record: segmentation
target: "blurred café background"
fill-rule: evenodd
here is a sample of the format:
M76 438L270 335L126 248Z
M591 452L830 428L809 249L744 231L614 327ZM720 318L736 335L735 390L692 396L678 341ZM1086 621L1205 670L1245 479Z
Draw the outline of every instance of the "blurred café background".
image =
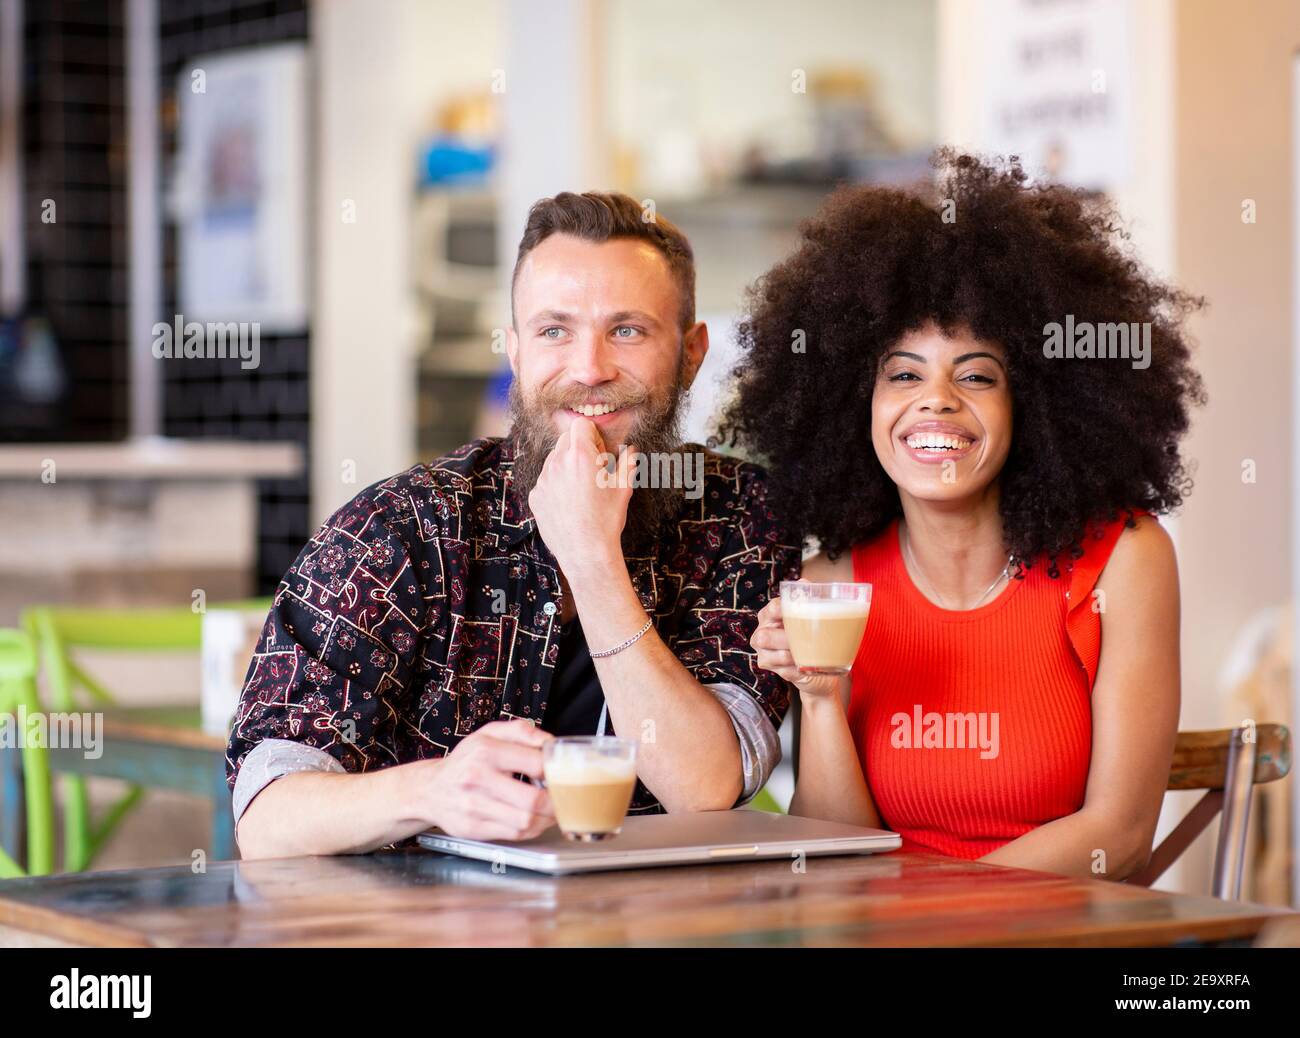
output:
M196 848L218 849L223 733L269 594L316 524L367 484L504 426L506 281L528 204L563 189L616 188L648 201L686 230L698 253L700 310L715 343L686 417L691 438L707 437L748 284L792 247L798 224L839 181L901 182L927 175L927 153L940 142L1022 157L1029 171L1114 197L1146 262L1211 302L1193 325L1210 397L1189 441L1198 485L1183 513L1167 521L1179 550L1183 596L1183 730L1231 727L1246 718L1292 724L1296 512L1297 53L1300 7L1292 0L801 0L482 0L0 0L0 625L44 631L42 695L138 712L145 738L179 726L185 759L139 757L128 772L60 788L60 802L108 819L73 864L96 869L192 861ZM1283 903L1295 898L1297 809L1290 779L1257 790L1245 898ZM1159 884L1169 890L1207 890L1214 826ZM183 356L184 322L226 322L232 347L226 359ZM1193 805L1195 793L1168 794L1162 834ZM783 765L768 792L786 803L793 779ZM14 834L16 805L4 804L0 827Z

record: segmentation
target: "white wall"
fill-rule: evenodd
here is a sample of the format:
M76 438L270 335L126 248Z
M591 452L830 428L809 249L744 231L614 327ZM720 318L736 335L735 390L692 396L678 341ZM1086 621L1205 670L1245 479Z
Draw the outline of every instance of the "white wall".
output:
M568 191L604 190L609 188L606 144L604 132L606 103L599 88L606 38L603 0L505 0L503 11L503 129L500 195L502 214L498 252L503 282L507 286L530 205L540 198Z
M311 486L313 521L321 520L366 485L408 467L415 459L415 319L408 274L409 229L419 135L430 127L437 104L453 94L489 89L498 58L499 9L495 3L453 4L414 0L317 0L311 18L317 92L316 292L312 331L312 433ZM343 222L343 200L355 202L355 223ZM343 481L344 463L355 464L355 483Z
M1223 728L1242 722L1219 686L1219 670L1246 623L1264 609L1291 598L1291 473L1296 446L1292 436L1293 309L1295 242L1292 236L1293 180L1290 102L1292 60L1300 44L1300 6L1292 0L1255 0L1245 18L1238 7L1209 0L1181 0L1176 6L1176 266L1181 283L1206 297L1210 306L1191 321L1210 402L1196 417L1187 449L1198 465L1195 488L1182 519L1185 722L1188 727ZM1242 202L1249 198L1256 204L1256 222L1242 222ZM1254 462L1255 482L1243 481L1243 461ZM1192 850L1208 863L1211 849L1204 840ZM1256 721L1288 721L1283 716L1260 717Z

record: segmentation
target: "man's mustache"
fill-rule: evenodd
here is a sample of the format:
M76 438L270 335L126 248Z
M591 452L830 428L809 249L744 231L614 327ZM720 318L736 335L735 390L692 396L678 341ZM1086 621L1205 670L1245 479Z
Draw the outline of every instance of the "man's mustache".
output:
M537 405L546 410L575 409L585 405L608 406L617 409L639 406L647 400L646 394L629 395L571 391L557 391L553 393L542 392L537 399Z

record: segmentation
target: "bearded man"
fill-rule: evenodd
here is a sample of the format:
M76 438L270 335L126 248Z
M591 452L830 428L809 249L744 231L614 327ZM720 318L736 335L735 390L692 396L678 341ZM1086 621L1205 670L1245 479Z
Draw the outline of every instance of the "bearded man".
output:
M695 319L693 252L679 229L622 194L562 193L532 207L514 268L508 352L513 374L510 436L484 439L367 488L331 517L307 544L280 584L244 686L226 757L239 843L244 858L360 852L404 841L431 827L468 839L529 840L555 823L542 778L542 746L557 735L616 734L638 742L633 813L727 809L746 803L763 787L781 753L776 733L789 703L789 686L757 665L750 643L758 611L799 566L798 543L769 512L761 470L680 440L678 412L708 350L708 328Z

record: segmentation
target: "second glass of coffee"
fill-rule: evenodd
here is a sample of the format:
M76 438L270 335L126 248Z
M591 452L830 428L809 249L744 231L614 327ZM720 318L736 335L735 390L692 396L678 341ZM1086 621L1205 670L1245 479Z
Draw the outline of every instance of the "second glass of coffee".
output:
M596 841L613 837L620 832L633 794L636 780L636 744L631 740L610 736L565 736L548 741L544 747L544 777L559 827L568 839L578 841Z
M841 675L849 672L856 657L866 628L871 602L872 585L868 583L785 581L781 583L781 612L783 625L787 633L794 662L802 674Z

